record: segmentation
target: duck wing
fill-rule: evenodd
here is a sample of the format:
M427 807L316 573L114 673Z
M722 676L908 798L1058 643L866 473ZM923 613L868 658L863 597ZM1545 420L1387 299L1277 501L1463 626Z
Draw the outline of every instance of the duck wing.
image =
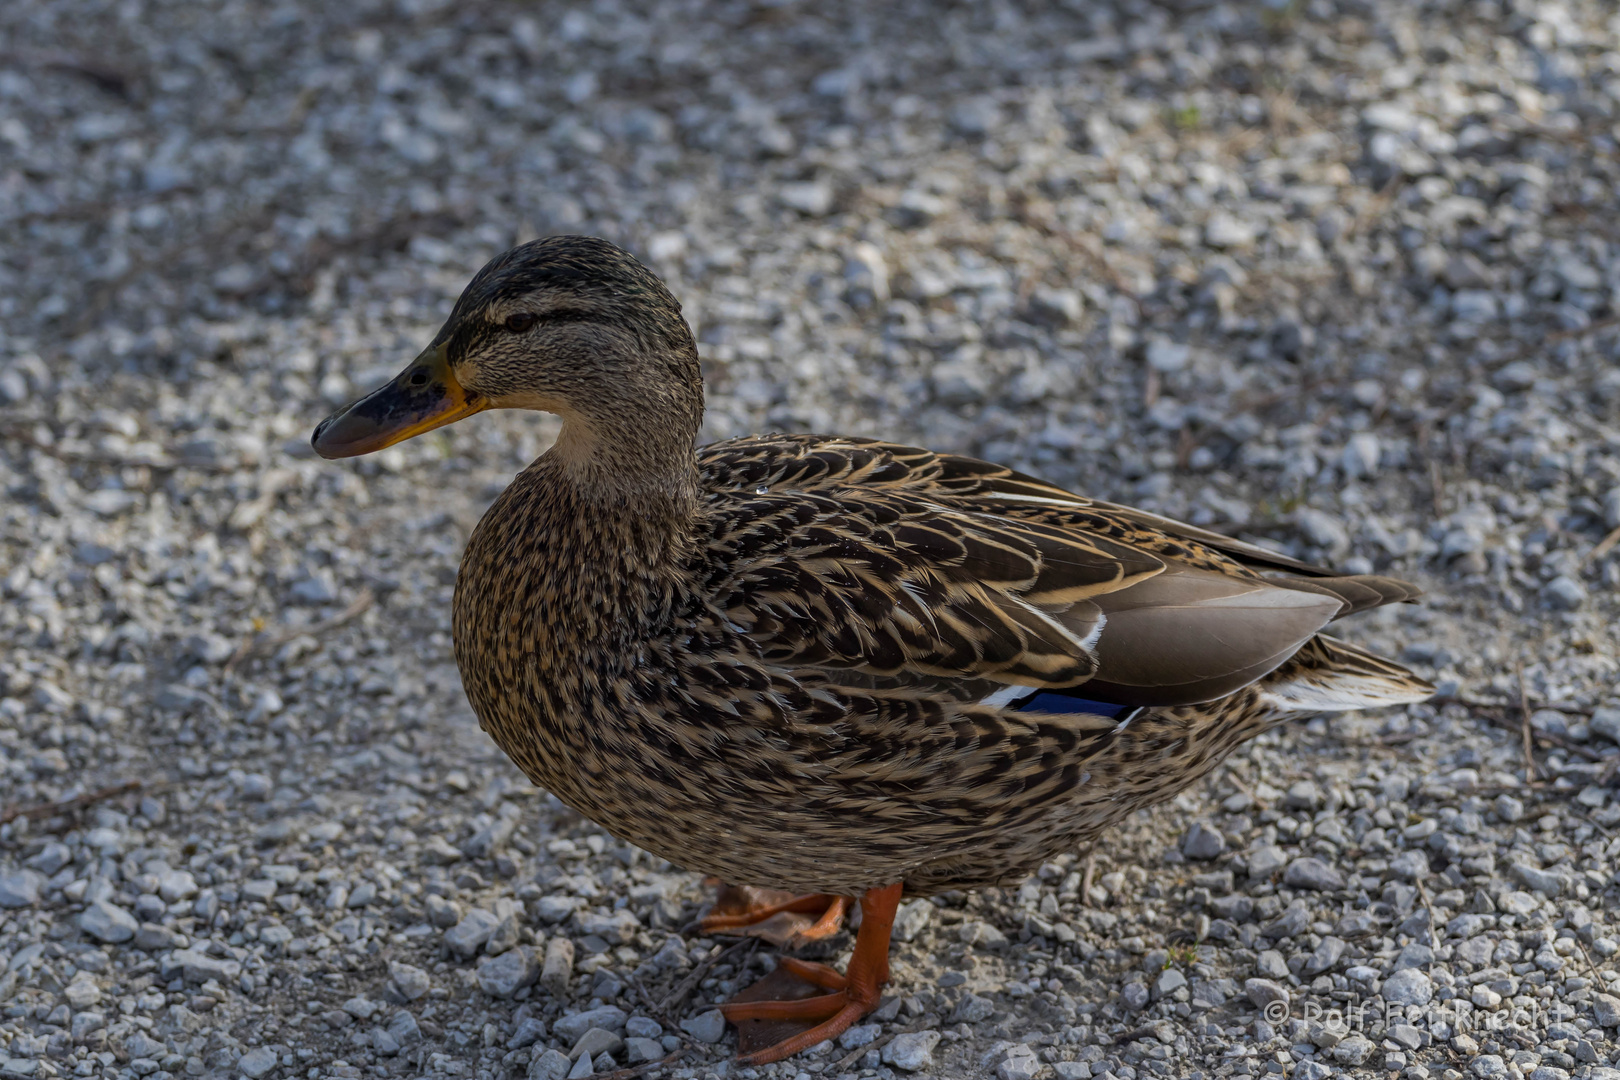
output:
M1264 549L1136 511L1096 502L992 464L878 441L810 436L765 436L718 443L699 452L709 509L704 540L708 595L730 625L744 632L771 663L868 686L903 686L960 696L1014 686L1060 689L1086 685L1086 698L1130 705L1178 705L1222 697L1275 669L1333 618L1397 592L1370 578L1340 578ZM1281 581L1260 576L1260 568L1297 574Z

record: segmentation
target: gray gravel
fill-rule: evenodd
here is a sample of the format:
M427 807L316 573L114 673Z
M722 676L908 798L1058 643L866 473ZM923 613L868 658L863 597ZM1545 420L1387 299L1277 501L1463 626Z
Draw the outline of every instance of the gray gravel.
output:
M1620 522L1619 24L1596 0L1137 4L481 3L42 3L0 4L0 466L0 809L98 797L0 825L0 1077L576 1077L664 1059L663 1076L1078 1078L1330 1076L1619 1080L1617 553L1594 551ZM449 598L459 550L485 504L557 430L545 417L491 415L346 466L310 461L305 439L319 417L414 356L477 265L514 241L565 229L615 238L670 278L703 342L712 438L764 429L845 431L966 451L1311 558L1423 581L1429 601L1356 620L1345 632L1438 680L1443 698L1398 712L1311 721L1256 741L1201 786L1013 889L908 904L898 924L891 1000L841 1043L765 1069L739 1071L713 1005L772 966L771 951L681 936L707 895L694 876L618 843L526 783L476 729L448 653Z

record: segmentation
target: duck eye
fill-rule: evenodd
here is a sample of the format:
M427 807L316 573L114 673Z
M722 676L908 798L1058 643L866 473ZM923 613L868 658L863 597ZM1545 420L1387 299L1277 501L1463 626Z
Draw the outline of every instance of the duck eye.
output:
M530 313L517 313L507 317L504 323L504 328L508 331L514 333L522 333L530 329L537 322L537 317Z

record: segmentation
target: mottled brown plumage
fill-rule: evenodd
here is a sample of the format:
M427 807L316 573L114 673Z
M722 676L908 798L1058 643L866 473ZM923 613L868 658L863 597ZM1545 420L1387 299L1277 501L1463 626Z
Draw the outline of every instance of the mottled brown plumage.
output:
M654 276L606 241L556 237L509 251L475 277L430 349L393 384L321 426L315 446L330 457L371 449L485 407L545 408L565 420L557 445L520 473L484 515L464 554L453 614L455 652L470 700L485 729L529 777L614 834L689 868L740 883L853 896L900 881L909 895L1016 881L1043 861L1088 842L1111 824L1192 784L1241 742L1292 716L1421 700L1431 689L1401 668L1318 633L1347 612L1415 597L1416 589L1382 577L1336 575L1231 538L1076 495L994 464L871 440L796 434L735 439L693 451L703 400L695 347L674 299Z

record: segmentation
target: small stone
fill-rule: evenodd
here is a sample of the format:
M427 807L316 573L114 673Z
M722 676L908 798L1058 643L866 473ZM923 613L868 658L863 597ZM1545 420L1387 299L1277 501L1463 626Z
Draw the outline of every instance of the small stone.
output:
M965 944L978 949L994 950L1008 947L1009 941L1005 934L989 922L982 920L976 920L963 924L959 934L960 940Z
M389 980L386 990L390 1000L400 1003L407 1003L425 996L431 988L431 980L427 972L415 966L396 961L389 963Z
M576 916L575 924L581 935L595 935L613 945L628 944L640 932L641 926L634 914L627 909L621 909L606 915L591 913L582 913Z
M1390 861L1390 872L1405 881L1415 881L1427 877L1431 871L1431 864L1428 855L1419 850L1408 850L1401 853Z
M625 1048L625 1041L619 1034L600 1027L593 1027L583 1033L570 1050L570 1057L576 1059L585 1056L593 1060L601 1054L621 1054Z
M996 1065L995 1074L998 1080L1033 1080L1043 1067L1033 1049L1024 1044L1017 1044L1007 1050L1002 1060Z
M624 1040L626 1051L626 1059L628 1064L632 1066L651 1061L659 1060L665 1056L665 1052L661 1044L653 1038L631 1037Z
M838 1039L839 1046L845 1050L852 1050L867 1045L875 1040L881 1032L881 1024L864 1024L854 1026L845 1031Z
M1266 949L1259 952L1256 962L1256 972L1259 977L1276 980L1286 979L1290 973L1286 961L1280 951L1273 949Z
M423 1035L414 1015L409 1011L401 1009L395 1012L390 1019L386 1031L403 1047L409 1047L423 1041Z
M440 896L430 894L425 903L428 922L435 927L448 930L461 921L463 914L459 904Z
M561 937L553 937L547 942L540 983L554 997L562 997L566 996L571 976L575 953L573 942L569 939Z
M541 964L531 949L525 946L518 946L481 962L477 970L477 979L484 992L496 998L510 998L521 989L532 984L540 976Z
M663 1029L659 1022L648 1017L642 1016L631 1016L626 1022L625 1031L628 1036L656 1039L663 1035Z
M989 1018L996 1011L993 1000L969 992L961 998L951 1015L952 1022L978 1023Z
M1350 539L1347 529L1337 517L1324 511L1309 507L1302 507L1295 512L1295 522L1301 533L1310 543L1330 552L1342 552L1350 546Z
M988 135L998 127L1001 121L1001 108L995 101L986 97L974 97L958 103L949 112L948 121L951 128L959 134L971 138L979 138Z
M1264 879L1287 865L1287 856L1280 847L1273 845L1261 845L1249 853L1247 864L1250 880Z
M40 889L44 883L44 878L38 873L29 869L4 873L0 873L0 908L12 909L30 906L38 901Z
M1433 998L1433 983L1428 975L1414 967L1402 969L1391 974L1382 984L1381 993L1387 1003L1402 1005L1425 1005Z
M1204 227L1204 242L1211 247L1221 249L1248 247L1254 243L1257 234L1255 227L1224 211L1217 211L1211 214Z
M280 1062L274 1049L260 1046L245 1053L238 1061L236 1067L239 1071L253 1080L257 1080L269 1074Z
M1514 361L1497 370L1491 377L1491 384L1498 389L1507 392L1519 392L1530 389L1535 383L1539 375L1537 367L1525 361Z
M83 1042L92 1033L105 1027L105 1018L103 1014L91 1011L81 1011L74 1014L71 1023L71 1036L75 1042Z
M934 906L928 899L918 899L902 905L897 911L893 931L894 937L903 942L909 942L915 939L929 923L934 911Z
M570 918L583 902L580 898L562 895L553 895L540 898L534 905L534 913L541 922L548 924L560 923Z
M1140 982L1133 981L1125 984L1121 991L1122 1000L1127 1007L1133 1011L1140 1011L1148 1005L1151 999L1151 995L1148 988Z
M1382 449L1378 437L1370 432L1359 432L1349 438L1341 455L1341 467L1347 476L1361 478L1370 478L1376 476L1382 456Z
M179 976L187 982L202 984L212 979L224 984L234 983L241 975L241 964L236 960L216 957L194 949L178 949L160 960L160 978L167 981Z
M1556 611L1576 611L1586 602L1588 594L1579 581L1567 575L1561 575L1554 578L1542 587L1540 595L1547 606Z
M1152 996L1155 1001L1174 994L1178 990L1184 989L1187 985L1187 980L1184 974L1177 968L1167 968L1161 972L1154 981L1152 989Z
M1318 784L1308 779L1303 779L1290 786L1283 799L1285 809L1314 811L1320 808L1326 800Z
M831 185L824 181L805 182L784 184L779 191L779 197L783 205L811 217L824 217L832 210L835 195Z
M1512 868L1512 872L1531 890L1549 898L1556 897L1562 892L1565 884L1564 879L1557 874L1523 863L1517 863Z
M1149 341L1144 350L1144 357L1150 368L1156 371L1167 374L1175 373L1185 368L1191 357L1191 350L1188 345L1163 338L1154 338Z
M378 1004L363 996L355 996L344 1001L341 1006L342 1011L357 1020L368 1020L374 1015L378 1008Z
M423 845L424 855L431 861L440 865L451 865L462 860L464 852L450 844L443 836L433 836Z
M101 999L101 989L86 976L74 979L63 992L64 999L75 1012L87 1009L99 1003Z
M682 1029L700 1042L711 1044L718 1042L724 1034L725 1022L723 1015L717 1010L711 1010L683 1020L680 1025Z
M563 1080L569 1073L572 1064L568 1056L555 1049L548 1049L544 1053L532 1058L527 1073L527 1080Z
M1244 988L1245 994L1254 1005L1263 1012L1267 1011L1267 1006L1275 1002L1281 1002L1286 1006L1290 999L1287 989L1275 981L1257 978L1245 979Z
M1346 943L1340 938L1330 935L1324 937L1305 963L1301 973L1307 977L1313 977L1330 970L1338 963L1346 948Z
M624 1030L629 1016L617 1006L602 1006L561 1017L553 1023L552 1028L555 1036L571 1045L586 1031L595 1026L617 1033Z
M1512 823L1522 820L1524 813L1524 804L1518 799L1510 795L1504 794L1498 796L1494 802L1493 807L1497 815L1505 822ZM1620 710L1615 710L1617 724L1620 724ZM1593 731L1597 730L1594 716Z
M88 905L79 917L79 925L82 930L101 942L114 944L131 940L139 928L139 924L133 915L124 909L104 900L98 900Z
M63 843L53 841L46 844L39 853L27 860L27 865L48 878L73 861L72 851Z
M1332 1048L1331 1055L1339 1064L1355 1067L1363 1065L1370 1057L1375 1049L1374 1042L1358 1034L1351 1034Z
M176 931L162 925L153 923L142 923L134 936L132 944L135 948L150 952L159 952L183 947L186 939Z
M1061 327L1077 323L1084 315L1084 303L1081 294L1077 290L1040 287L1031 292L1029 307L1033 320L1049 325Z
M490 857L503 848L515 830L518 820L516 816L508 813L504 813L493 822L477 832L462 845L460 850L469 858L485 858Z
M1594 1020L1597 1025L1604 1028L1620 1028L1620 997L1604 994L1595 994L1592 1000L1592 1004Z
M929 1067L933 1064L932 1053L941 1037L939 1032L931 1030L899 1034L884 1047L881 1056L882 1062L902 1071L915 1072Z
M1310 1059L1306 1059L1298 1064L1293 1073L1292 1080L1327 1080L1332 1074L1332 1069L1323 1063Z
M1393 970L1398 972L1410 968L1423 969L1434 963L1434 956L1433 949L1429 946L1420 942L1414 942L1402 948L1395 961Z
M1502 1057L1496 1054L1485 1054L1475 1057L1469 1064L1469 1070L1476 1076L1486 1080L1499 1077L1504 1077L1508 1075L1506 1065Z
M1296 938L1304 932L1310 921L1309 908L1301 901L1295 901L1278 918L1262 927L1262 935L1271 940L1279 940Z
M372 1047L380 1056L393 1056L400 1052L401 1046L397 1039L387 1030L380 1028L374 1028L367 1034Z
M508 1040L505 1045L510 1050L521 1049L547 1037L547 1027L543 1020L532 1016L526 1016L517 1025L512 1036Z
M1311 857L1304 857L1293 860L1288 866L1284 875L1284 883L1295 888L1306 888L1319 891L1335 891L1343 888L1345 883L1342 875L1335 869L1319 858Z
M491 956L497 956L513 948L520 939L522 926L517 916L512 914L501 920L490 934L484 945L484 951Z
M451 953L462 959L470 958L480 950L498 925L499 920L493 913L481 908L475 908L468 911L456 925L445 932L444 941Z
M1195 822L1185 835L1181 847L1182 852L1188 859L1208 860L1216 858L1225 852L1227 846L1225 837L1221 832L1200 822Z

